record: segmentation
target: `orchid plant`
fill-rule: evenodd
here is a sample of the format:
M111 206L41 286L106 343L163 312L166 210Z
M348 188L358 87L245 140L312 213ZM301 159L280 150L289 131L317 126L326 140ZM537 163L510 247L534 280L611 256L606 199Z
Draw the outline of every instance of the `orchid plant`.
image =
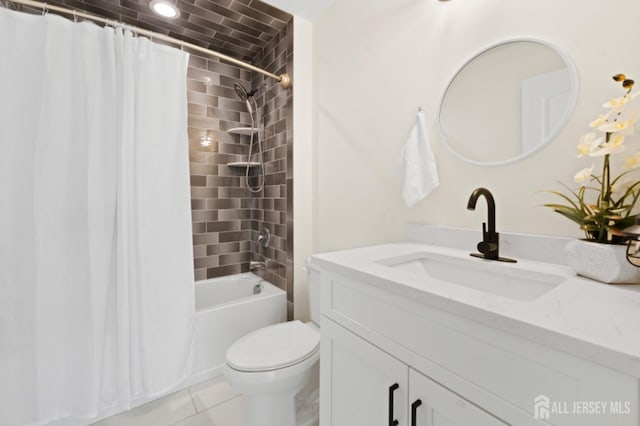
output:
M602 105L608 110L590 123L590 127L595 130L584 135L580 139L578 147L578 157L603 157L602 173L598 175L594 174L595 163L579 171L573 178L581 186L575 190L563 184L571 196L555 191L550 191L565 200L569 204L544 204L578 224L585 233L586 239L602 243L621 243L625 241L625 237L621 230L634 224L635 217L634 208L640 196L640 179L632 180L630 175L640 166L640 151L627 159L628 169L615 177L611 178L611 157L625 151L625 138L632 134L639 115L627 111L627 106L640 92L631 94L635 82L622 74L613 75L613 80L620 83L626 92L622 97L614 98ZM595 202L587 201L588 197Z

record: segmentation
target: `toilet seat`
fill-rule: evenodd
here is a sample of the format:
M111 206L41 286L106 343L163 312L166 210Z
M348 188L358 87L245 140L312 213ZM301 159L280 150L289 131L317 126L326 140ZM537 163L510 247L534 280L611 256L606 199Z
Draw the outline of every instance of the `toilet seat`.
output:
M319 332L308 325L296 320L290 322L282 323L263 328L247 335L240 339L228 349L226 359L227 365L235 370L249 372L270 371L285 368L302 362L318 352L320 339Z

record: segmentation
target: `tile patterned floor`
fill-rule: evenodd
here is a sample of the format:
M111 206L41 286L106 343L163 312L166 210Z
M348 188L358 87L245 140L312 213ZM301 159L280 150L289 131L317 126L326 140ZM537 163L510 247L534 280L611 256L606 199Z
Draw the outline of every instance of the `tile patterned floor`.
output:
M158 399L128 411L95 423L93 426L243 426L242 418L245 401L243 396L233 390L222 376L220 376L189 388Z

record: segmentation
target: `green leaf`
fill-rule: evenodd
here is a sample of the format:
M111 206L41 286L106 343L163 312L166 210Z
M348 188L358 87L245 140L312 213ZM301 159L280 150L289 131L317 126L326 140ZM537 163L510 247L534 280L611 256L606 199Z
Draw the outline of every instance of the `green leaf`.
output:
M624 172L619 175L611 182L611 186L615 186L616 183L623 177L633 172L638 171L638 169L632 169Z
M640 187L640 181L639 181L637 182L636 182L628 188L627 189L621 198L619 199L618 204L624 202L628 197L632 196L633 202L632 200L631 206L635 206L636 203L640 194L640 191L636 192L636 189Z
M578 212L577 213L575 209L570 209L563 206L560 206L564 208L558 208L554 209L556 212L566 217L576 223L580 225L582 225L584 221L583 220L583 215Z
M578 204L577 204L570 198L566 195L560 192L556 191L547 191L558 196L564 199L574 207L574 208L579 209ZM577 196L575 193L574 195L577 197ZM544 205L547 206L549 205Z
M633 225L634 225L635 221L637 215L630 215L622 219L616 221L614 227L621 230Z

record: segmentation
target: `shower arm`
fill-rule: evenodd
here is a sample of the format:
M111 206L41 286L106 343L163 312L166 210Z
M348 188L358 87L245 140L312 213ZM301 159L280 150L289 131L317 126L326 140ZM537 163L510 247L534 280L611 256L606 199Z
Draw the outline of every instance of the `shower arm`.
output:
M281 86L285 89L291 87L291 77L286 73L276 75L258 67L239 60L224 54L208 49L203 48L197 45L162 34L101 17L84 12L57 6L33 0L7 0L7 8L9 3L19 4L41 9L43 13L51 11L71 16L75 19L80 18L88 19L109 26L128 30L136 34L150 38L152 40L159 40L176 45L183 49L187 48L207 55L216 57L233 64L259 73L278 81Z

